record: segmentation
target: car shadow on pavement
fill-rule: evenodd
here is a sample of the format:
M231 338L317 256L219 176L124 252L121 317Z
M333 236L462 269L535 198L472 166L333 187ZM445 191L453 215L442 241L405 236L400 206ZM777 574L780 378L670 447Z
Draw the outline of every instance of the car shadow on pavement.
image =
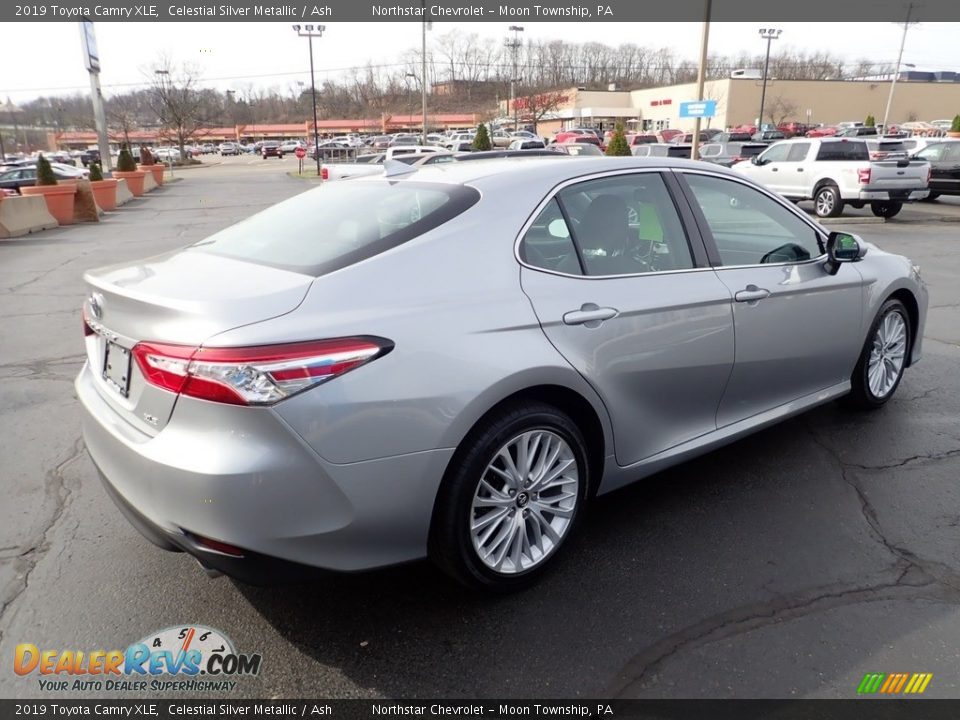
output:
M238 590L281 636L319 664L333 668L373 694L398 697L554 697L641 696L676 650L761 629L777 632L784 621L846 605L912 596L931 588L930 577L890 550L872 523L856 479L858 457L846 458L828 440L855 431L861 444L886 443L879 457L908 457L918 438L907 436L901 449L886 440L911 410L907 403L893 403L881 413L853 416L833 403L594 501L571 546L546 578L524 592L508 596L481 596L462 589L425 562L359 575L332 575L321 583L270 590L237 584ZM806 677L794 672L767 685L763 694L776 697L823 688L823 677L813 668ZM872 629L860 639L870 647L890 639ZM741 697L757 693L747 674ZM854 661L843 658L839 667L846 671ZM775 636L768 653L780 653Z

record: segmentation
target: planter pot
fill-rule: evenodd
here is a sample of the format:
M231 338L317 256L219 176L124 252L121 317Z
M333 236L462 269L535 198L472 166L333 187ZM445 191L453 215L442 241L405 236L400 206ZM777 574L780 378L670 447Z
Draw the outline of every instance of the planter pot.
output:
M21 187L21 194L25 196L39 195L44 197L49 212L57 220L60 225L69 225L74 223L74 201L76 189L76 182L55 185L26 187Z
M122 178L126 180L130 192L136 197L142 196L144 192L144 179L146 175L146 171L139 170L133 171L115 171L111 174L117 178Z
M116 209L117 205L117 191L118 179L110 178L99 181L91 181L91 185L94 197L98 206L105 211L111 211Z
M153 178L157 185L162 185L164 176L165 166L161 164L145 165L138 164L138 170L142 171L151 172L153 176Z
M960 131L948 131L946 134L948 137L955 138L960 138Z

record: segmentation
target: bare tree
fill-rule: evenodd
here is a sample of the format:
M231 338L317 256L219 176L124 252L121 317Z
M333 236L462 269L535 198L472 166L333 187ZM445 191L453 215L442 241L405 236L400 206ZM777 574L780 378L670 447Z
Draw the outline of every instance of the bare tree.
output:
M186 158L185 147L187 142L205 123L202 113L205 104L202 96L197 87L199 79L198 69L191 65L175 66L169 58L163 56L152 69L151 78L151 107L157 115L162 126L172 132L176 138L181 156Z
M798 108L795 102L779 95L771 100L767 109L771 122L774 126L778 126L784 123L790 118L795 117L798 111Z
M533 124L533 131L536 135L538 123L569 100L568 96L561 91L548 91L539 93L531 94L525 97L517 98L515 102L522 118L529 121Z

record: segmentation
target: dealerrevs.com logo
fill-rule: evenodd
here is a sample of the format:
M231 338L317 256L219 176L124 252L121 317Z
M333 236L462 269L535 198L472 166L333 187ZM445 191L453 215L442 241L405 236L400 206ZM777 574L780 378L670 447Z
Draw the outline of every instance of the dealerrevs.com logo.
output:
M262 658L261 654L242 654L236 652L233 642L219 630L198 625L185 625L166 628L151 634L122 650L74 650L42 649L31 643L20 643L15 647L14 670L18 676L38 676L39 689L43 691L107 691L118 692L197 691L201 692L232 691L238 683L234 678L259 675Z

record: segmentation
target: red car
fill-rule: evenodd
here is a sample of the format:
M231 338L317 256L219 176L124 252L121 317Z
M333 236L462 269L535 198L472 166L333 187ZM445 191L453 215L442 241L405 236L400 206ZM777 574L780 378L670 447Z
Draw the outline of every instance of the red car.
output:
M806 134L811 128L805 124L797 122L786 122L780 124L778 128L787 138L791 138L797 136L801 137L806 135Z
M664 143L668 143L675 137L683 134L683 131L676 129L671 129L663 129L657 132L656 134L659 139L659 142Z
M635 134L627 136L628 143L631 147L639 145L649 144L658 142L656 135L652 134Z
M838 131L838 128L831 126L823 126L819 127L816 127L810 130L806 133L806 137L814 138L821 137L831 137L836 135Z

